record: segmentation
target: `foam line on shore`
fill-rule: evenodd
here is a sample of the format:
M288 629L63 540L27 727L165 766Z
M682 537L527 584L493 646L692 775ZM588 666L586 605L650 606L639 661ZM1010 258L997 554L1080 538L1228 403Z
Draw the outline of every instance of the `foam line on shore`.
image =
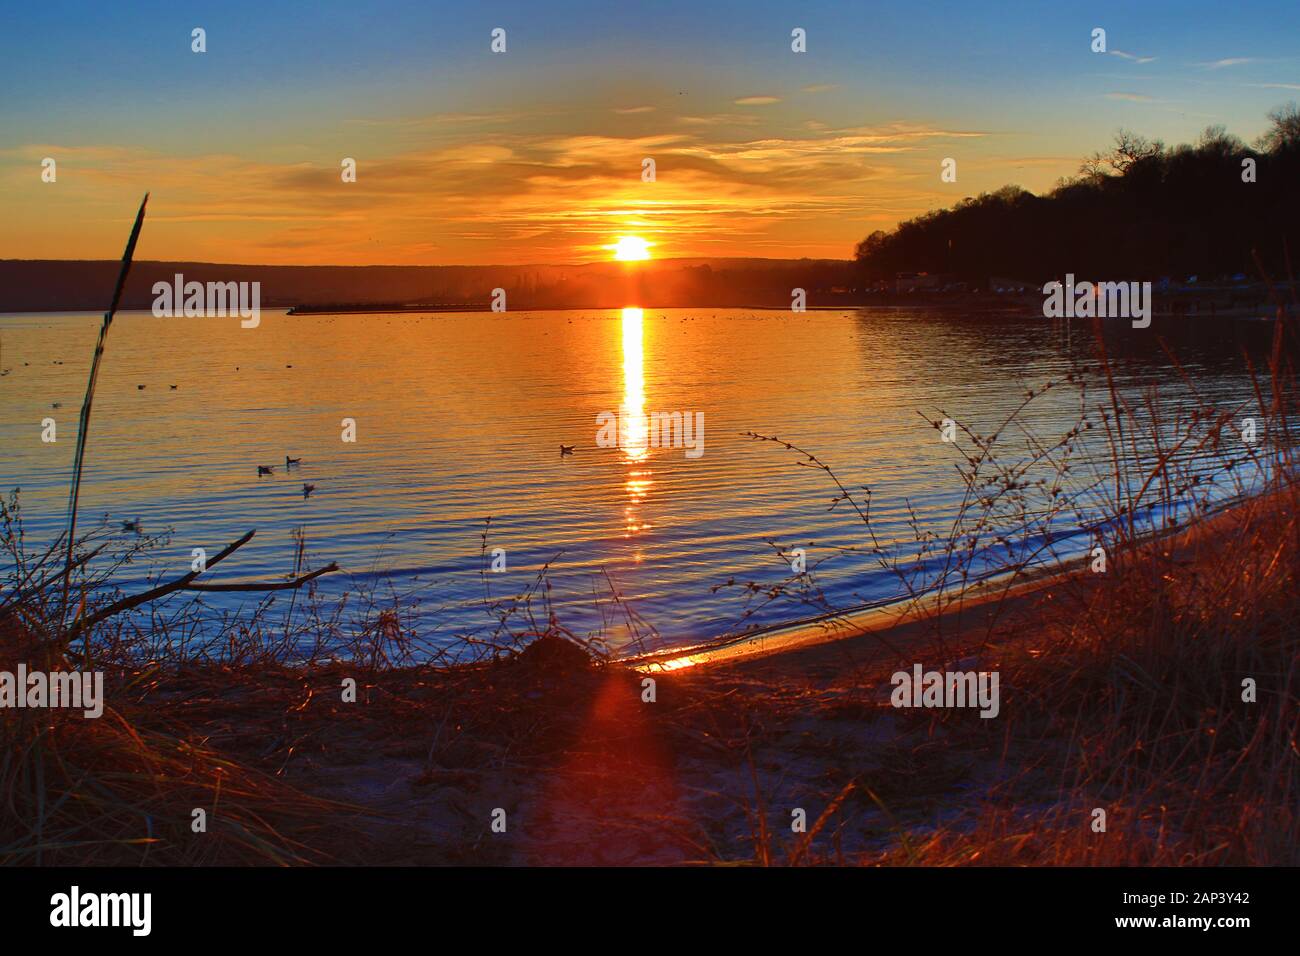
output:
M978 607L992 600L1020 597L1042 587L1062 581L1089 563L1087 554L1034 568L1019 568L986 576L957 593L947 589L933 588L927 593L889 600L768 627L707 642L620 658L618 662L644 673L660 673L760 656L768 656L884 631L901 624L911 622L936 609L940 615ZM1199 517L1201 521L1210 520L1258 496L1245 493L1217 503ZM1155 530L1139 538L1145 544L1188 532L1193 524Z

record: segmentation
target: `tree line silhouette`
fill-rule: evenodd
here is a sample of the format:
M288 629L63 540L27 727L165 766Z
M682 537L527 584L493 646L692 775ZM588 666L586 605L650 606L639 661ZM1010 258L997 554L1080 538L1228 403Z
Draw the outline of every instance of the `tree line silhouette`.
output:
M1195 144L1170 147L1126 130L1119 131L1111 148L1084 159L1078 174L1039 196L1013 184L903 222L892 232L875 231L856 246L856 261L866 280L891 279L900 271L950 274L972 282L1002 276L1041 282L1069 273L1091 280L1183 279L1194 274L1204 280L1241 273L1259 279L1261 266L1272 278L1287 276L1288 238L1294 235L1300 210L1300 110L1294 102L1268 113L1272 125L1252 146L1218 126L1208 127Z

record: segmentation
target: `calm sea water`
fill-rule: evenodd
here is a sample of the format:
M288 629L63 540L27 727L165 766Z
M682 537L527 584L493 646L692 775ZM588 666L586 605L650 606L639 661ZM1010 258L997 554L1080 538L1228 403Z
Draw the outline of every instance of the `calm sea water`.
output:
M870 486L873 521L881 544L905 558L914 539L909 512L928 528L946 528L964 493L955 451L922 416L945 417L988 431L1024 398L1024 390L1061 377L1094 354L1088 326L1013 315L894 309L808 312L649 309L492 314L301 316L264 312L260 328L245 330L229 319L158 319L144 313L122 313L111 331L92 420L81 506L83 520L140 518L147 532L171 531L170 543L145 564L124 568L123 587L139 586L146 576L187 571L194 546L213 552L253 527L257 538L212 574L213 580L272 579L294 564L293 528L304 529L313 566L336 560L349 574L321 579L327 595L382 577L422 599L422 636L434 643L492 628L484 606L482 540L485 518L492 517L487 547L505 550L506 572L488 576L494 597L523 592L549 561L550 596L560 622L581 635L603 630L615 646L629 638L608 616L610 583L665 644L690 642L813 613L796 599L747 598L727 581L773 584L791 572L775 548L803 547L828 598L841 607L899 595L899 581L864 555L840 550L868 544L862 525L844 506L829 510L835 486L793 452L741 436L751 430L797 443L829 463L848 487ZM0 476L6 489L19 485L30 544L51 540L62 526L79 410L99 315L0 315L0 443ZM1269 333L1260 323L1159 319L1146 331L1116 323L1107 333L1124 392L1135 400L1158 385L1164 412L1190 401L1187 386L1158 342L1163 337L1204 399L1228 407L1251 396L1243 350L1259 358ZM684 448L649 447L634 430L624 448L597 448L597 414L625 409L704 416L703 455L691 458ZM1030 405L1027 424L1054 437L1078 418L1078 394L1064 389ZM1010 458L1025 451L1025 436L1014 428L1002 439ZM41 421L56 419L58 442L41 442ZM343 418L356 420L356 443L341 441ZM214 596L209 603L230 609L248 598ZM1066 537L1061 547L1081 552L1087 540ZM276 465L273 476L257 477L258 464ZM286 473L286 454L304 461Z

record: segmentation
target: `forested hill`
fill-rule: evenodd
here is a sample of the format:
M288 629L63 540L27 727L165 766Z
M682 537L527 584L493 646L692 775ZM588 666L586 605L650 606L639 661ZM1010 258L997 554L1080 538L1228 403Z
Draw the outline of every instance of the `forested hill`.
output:
M1124 280L1244 274L1257 278L1256 252L1270 276L1285 278L1287 247L1296 255L1300 229L1300 112L1294 103L1270 113L1271 127L1251 146L1219 127L1208 128L1196 144L1171 147L1122 130L1112 148L1085 159L1078 175L1041 196L1012 185L905 222L890 233L874 232L857 246L856 257L868 279L892 278L897 271L943 273L977 281L999 275L1040 282L1069 272L1081 278Z

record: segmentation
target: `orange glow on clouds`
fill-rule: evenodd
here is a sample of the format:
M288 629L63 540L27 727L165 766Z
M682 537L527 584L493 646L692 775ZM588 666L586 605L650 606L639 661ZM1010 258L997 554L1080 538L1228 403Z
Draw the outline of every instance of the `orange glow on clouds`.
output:
M903 167L927 167L952 150L954 140L983 134L916 124L765 128L759 119L723 113L670 115L667 109L622 117L619 135L591 132L582 113L550 112L365 119L342 125L329 142L232 145L232 152L175 152L135 145L37 142L0 148L0 187L10 228L0 233L0 258L113 258L143 193L150 191L150 230L143 235L137 258L281 265L553 264L600 260L643 261L647 257L745 256L850 258L855 244L871 231L952 200L935 177L902 174ZM42 183L39 174L42 156L59 157L58 185ZM659 161L656 182L641 182L641 161L648 155ZM343 180L338 158L356 155L356 181Z

